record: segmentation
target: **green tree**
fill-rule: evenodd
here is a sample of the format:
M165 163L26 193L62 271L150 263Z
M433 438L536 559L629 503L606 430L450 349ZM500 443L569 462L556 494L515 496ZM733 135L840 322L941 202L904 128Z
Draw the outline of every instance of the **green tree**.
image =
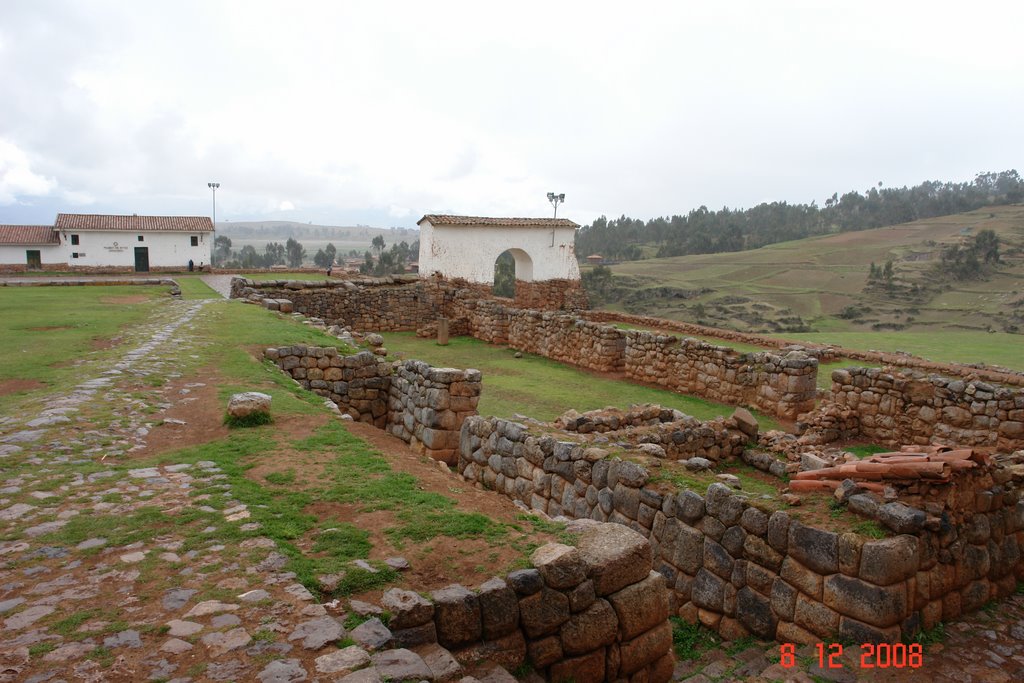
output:
M329 266L335 263L337 256L337 250L332 243L329 243L324 250L325 254L327 258L327 265Z
M497 259L495 263L495 277L493 289L493 294L497 296L512 298L515 296L515 262L514 258L510 252L504 251Z
M376 235L372 240L372 245L376 253L379 254L383 252L385 245L385 241L382 235Z
M215 265L221 265L231 258L231 252L232 242L229 237L222 235L217 235L214 240L213 260Z
M285 246L279 243L271 242L265 245L264 252L264 266L268 268L277 265L285 265Z
M986 229L980 231L976 236L974 240L974 249L979 257L987 264L994 263L999 263L1000 259L999 247L1000 239L992 229Z
M288 267L295 268L301 267L306 256L306 252L300 243L293 238L289 238L286 243L285 248Z

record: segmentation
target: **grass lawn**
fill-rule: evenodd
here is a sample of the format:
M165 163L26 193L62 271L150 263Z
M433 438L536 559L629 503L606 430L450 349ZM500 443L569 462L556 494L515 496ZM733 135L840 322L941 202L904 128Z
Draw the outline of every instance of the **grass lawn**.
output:
M612 406L627 407L631 404L656 403L679 410L700 419L731 415L733 407L659 389L607 378L538 356L524 353L522 358L515 359L513 350L493 345L468 337L454 337L447 346L438 346L434 340L417 338L412 332L384 333L386 347L393 353L398 351L406 358L416 358L437 366L480 369L483 374L483 390L478 410L483 415L510 417L517 413L549 422L570 408L582 411ZM777 429L777 423L763 414L756 414L763 429Z
M175 278L179 285L181 292L182 298L186 300L207 299L217 299L221 298L220 294L215 291L211 288L197 275L182 275Z
M0 355L0 380L36 380L50 387L70 381L80 372L72 364L80 359L102 357L111 353L102 349L105 342L117 336L126 327L142 323L151 312L158 299L168 297L169 288L153 286L89 286L85 287L34 287L0 288L0 345L6 352ZM0 396L0 411L5 411L22 392L14 395Z

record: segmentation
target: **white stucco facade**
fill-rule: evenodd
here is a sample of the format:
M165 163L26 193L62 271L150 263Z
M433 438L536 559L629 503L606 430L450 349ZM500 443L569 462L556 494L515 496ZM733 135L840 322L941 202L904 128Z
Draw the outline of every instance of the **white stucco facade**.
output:
M59 214L54 226L30 226L0 225L0 265L14 269L51 267L89 270L109 268L117 271L187 270L190 260L197 269L210 263L214 237L213 223L209 218L193 216L164 216Z
M423 278L438 274L446 278L462 278L475 283L493 283L496 259L506 250L510 251L516 262L516 278L525 281L560 279L579 280L580 274L574 248L576 224L565 219L494 218L437 215L426 215L420 221L419 272Z
M163 232L153 231L138 232L114 231L61 231L61 241L66 263L71 266L94 267L135 268L136 248L145 249L149 268L175 268L186 270L190 258L196 268L211 262L212 233ZM78 235L78 245L72 244L72 235ZM192 246L193 237L197 244Z

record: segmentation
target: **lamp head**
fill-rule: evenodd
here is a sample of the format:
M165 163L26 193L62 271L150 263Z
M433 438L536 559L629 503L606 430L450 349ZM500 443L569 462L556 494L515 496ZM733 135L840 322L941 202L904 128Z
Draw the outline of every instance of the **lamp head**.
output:
M547 195L547 199L550 201L554 201L555 197L555 194L552 192L548 192Z

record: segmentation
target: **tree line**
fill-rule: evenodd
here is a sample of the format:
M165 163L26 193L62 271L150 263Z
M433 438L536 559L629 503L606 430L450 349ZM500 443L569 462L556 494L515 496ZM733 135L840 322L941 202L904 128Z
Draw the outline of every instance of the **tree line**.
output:
M623 216L614 220L603 216L581 229L576 238L576 252L581 258L598 252L607 260L636 260L643 257L642 245L655 245L657 257L664 257L755 249L769 244L840 231L856 231L974 210L988 205L1016 203L1024 200L1024 182L1016 170L982 173L967 183L927 181L913 187L883 188L881 183L863 192L834 193L820 208L815 201L809 204L763 203L748 209L731 209L726 207L714 212L704 205L686 214L642 220Z
M224 235L217 235L214 240L213 265L226 268L251 269L270 268L276 266L285 266L289 268L301 268L307 261L309 254L298 239L290 238L283 244L276 242L268 242L261 253L251 244L234 251L231 239ZM379 276L406 272L409 263L416 260L419 250L419 239L410 244L403 240L387 249L383 236L379 235L372 239L372 252L368 250L362 253L355 249L348 251L347 258L364 258L360 268L361 273ZM315 265L326 270L337 264L339 258L343 258L333 244L328 244L325 248L319 249L311 258Z

